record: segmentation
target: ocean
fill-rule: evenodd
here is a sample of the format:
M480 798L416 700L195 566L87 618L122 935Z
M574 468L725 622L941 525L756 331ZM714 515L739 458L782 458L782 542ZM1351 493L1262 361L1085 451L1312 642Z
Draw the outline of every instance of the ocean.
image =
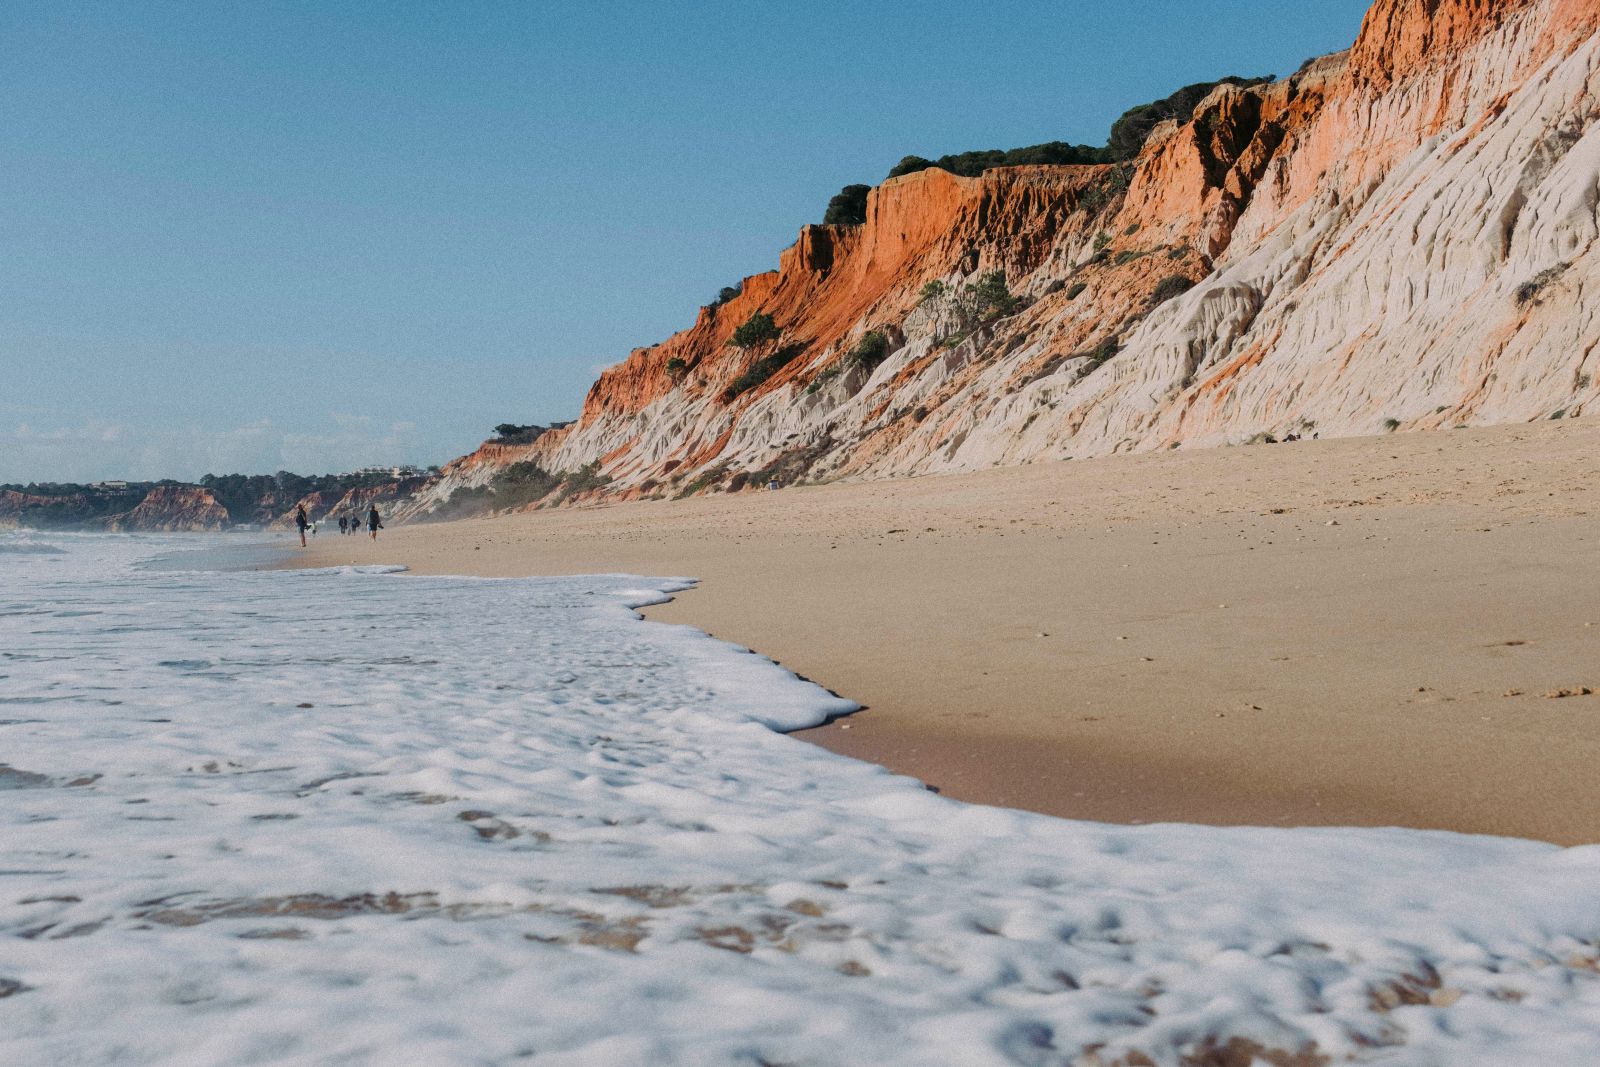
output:
M193 568L241 559L235 539L0 533L0 1064L102 1064L997 1065L1321 1063L1578 1065L1600 1062L1600 849L1407 830L1120 827L957 803L907 779L783 736L855 707L754 654L691 629L644 621L635 609L688 587L688 579L612 575L510 580L408 577L381 566L281 573Z

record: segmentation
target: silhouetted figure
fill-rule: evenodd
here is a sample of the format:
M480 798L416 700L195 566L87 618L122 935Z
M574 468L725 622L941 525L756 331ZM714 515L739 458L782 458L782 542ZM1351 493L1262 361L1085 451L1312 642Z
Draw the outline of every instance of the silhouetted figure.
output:
M305 548L307 544L306 537L306 532L310 524L305 509L304 505L297 505L295 517L295 522L299 533L301 546Z
M367 527L369 531L371 539L375 541L377 537L377 533L383 526L378 510L374 504L369 509L367 520Z
M339 528L342 536L348 533L348 519L344 516L340 516L339 521Z

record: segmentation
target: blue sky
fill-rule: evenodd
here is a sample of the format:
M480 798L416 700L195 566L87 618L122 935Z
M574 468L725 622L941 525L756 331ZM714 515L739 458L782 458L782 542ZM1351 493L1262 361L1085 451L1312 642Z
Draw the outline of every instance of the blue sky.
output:
M12 1L0 7L0 144L0 482L197 476L208 471L340 470L378 462L440 463L473 447L497 423L573 418L597 370L685 326L722 285L767 268L844 183L877 181L901 157L1062 140L1097 144L1125 108L1222 74L1281 74L1354 40L1367 0L1174 0L869 3L90 3Z

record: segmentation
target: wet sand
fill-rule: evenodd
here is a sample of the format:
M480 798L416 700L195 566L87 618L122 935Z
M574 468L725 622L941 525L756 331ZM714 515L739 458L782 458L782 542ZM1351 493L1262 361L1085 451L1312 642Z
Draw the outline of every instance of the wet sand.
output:
M955 797L1101 821L1287 825L1397 825L1538 838L1567 844L1600 842L1600 695L1600 612L1600 419L1520 426L1122 457L945 476L538 512L385 531L381 539L318 537L296 564L404 563L416 572L498 576L600 572L697 576L701 586L648 613L749 647L866 706L865 712L797 737L913 775Z

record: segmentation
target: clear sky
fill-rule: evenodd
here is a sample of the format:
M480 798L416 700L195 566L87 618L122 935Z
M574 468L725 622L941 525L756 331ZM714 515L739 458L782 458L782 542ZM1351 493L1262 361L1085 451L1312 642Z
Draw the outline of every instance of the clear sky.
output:
M1289 74L1307 57L1349 46L1368 0L1102 0L747 3L667 2L99 2L7 0L0 16L0 482L196 476L208 471L317 473L383 462L439 463L471 449L497 423L573 418L597 370L685 326L720 287L767 268L844 183L878 181L899 158L1061 140L1097 144L1125 108L1222 75Z

